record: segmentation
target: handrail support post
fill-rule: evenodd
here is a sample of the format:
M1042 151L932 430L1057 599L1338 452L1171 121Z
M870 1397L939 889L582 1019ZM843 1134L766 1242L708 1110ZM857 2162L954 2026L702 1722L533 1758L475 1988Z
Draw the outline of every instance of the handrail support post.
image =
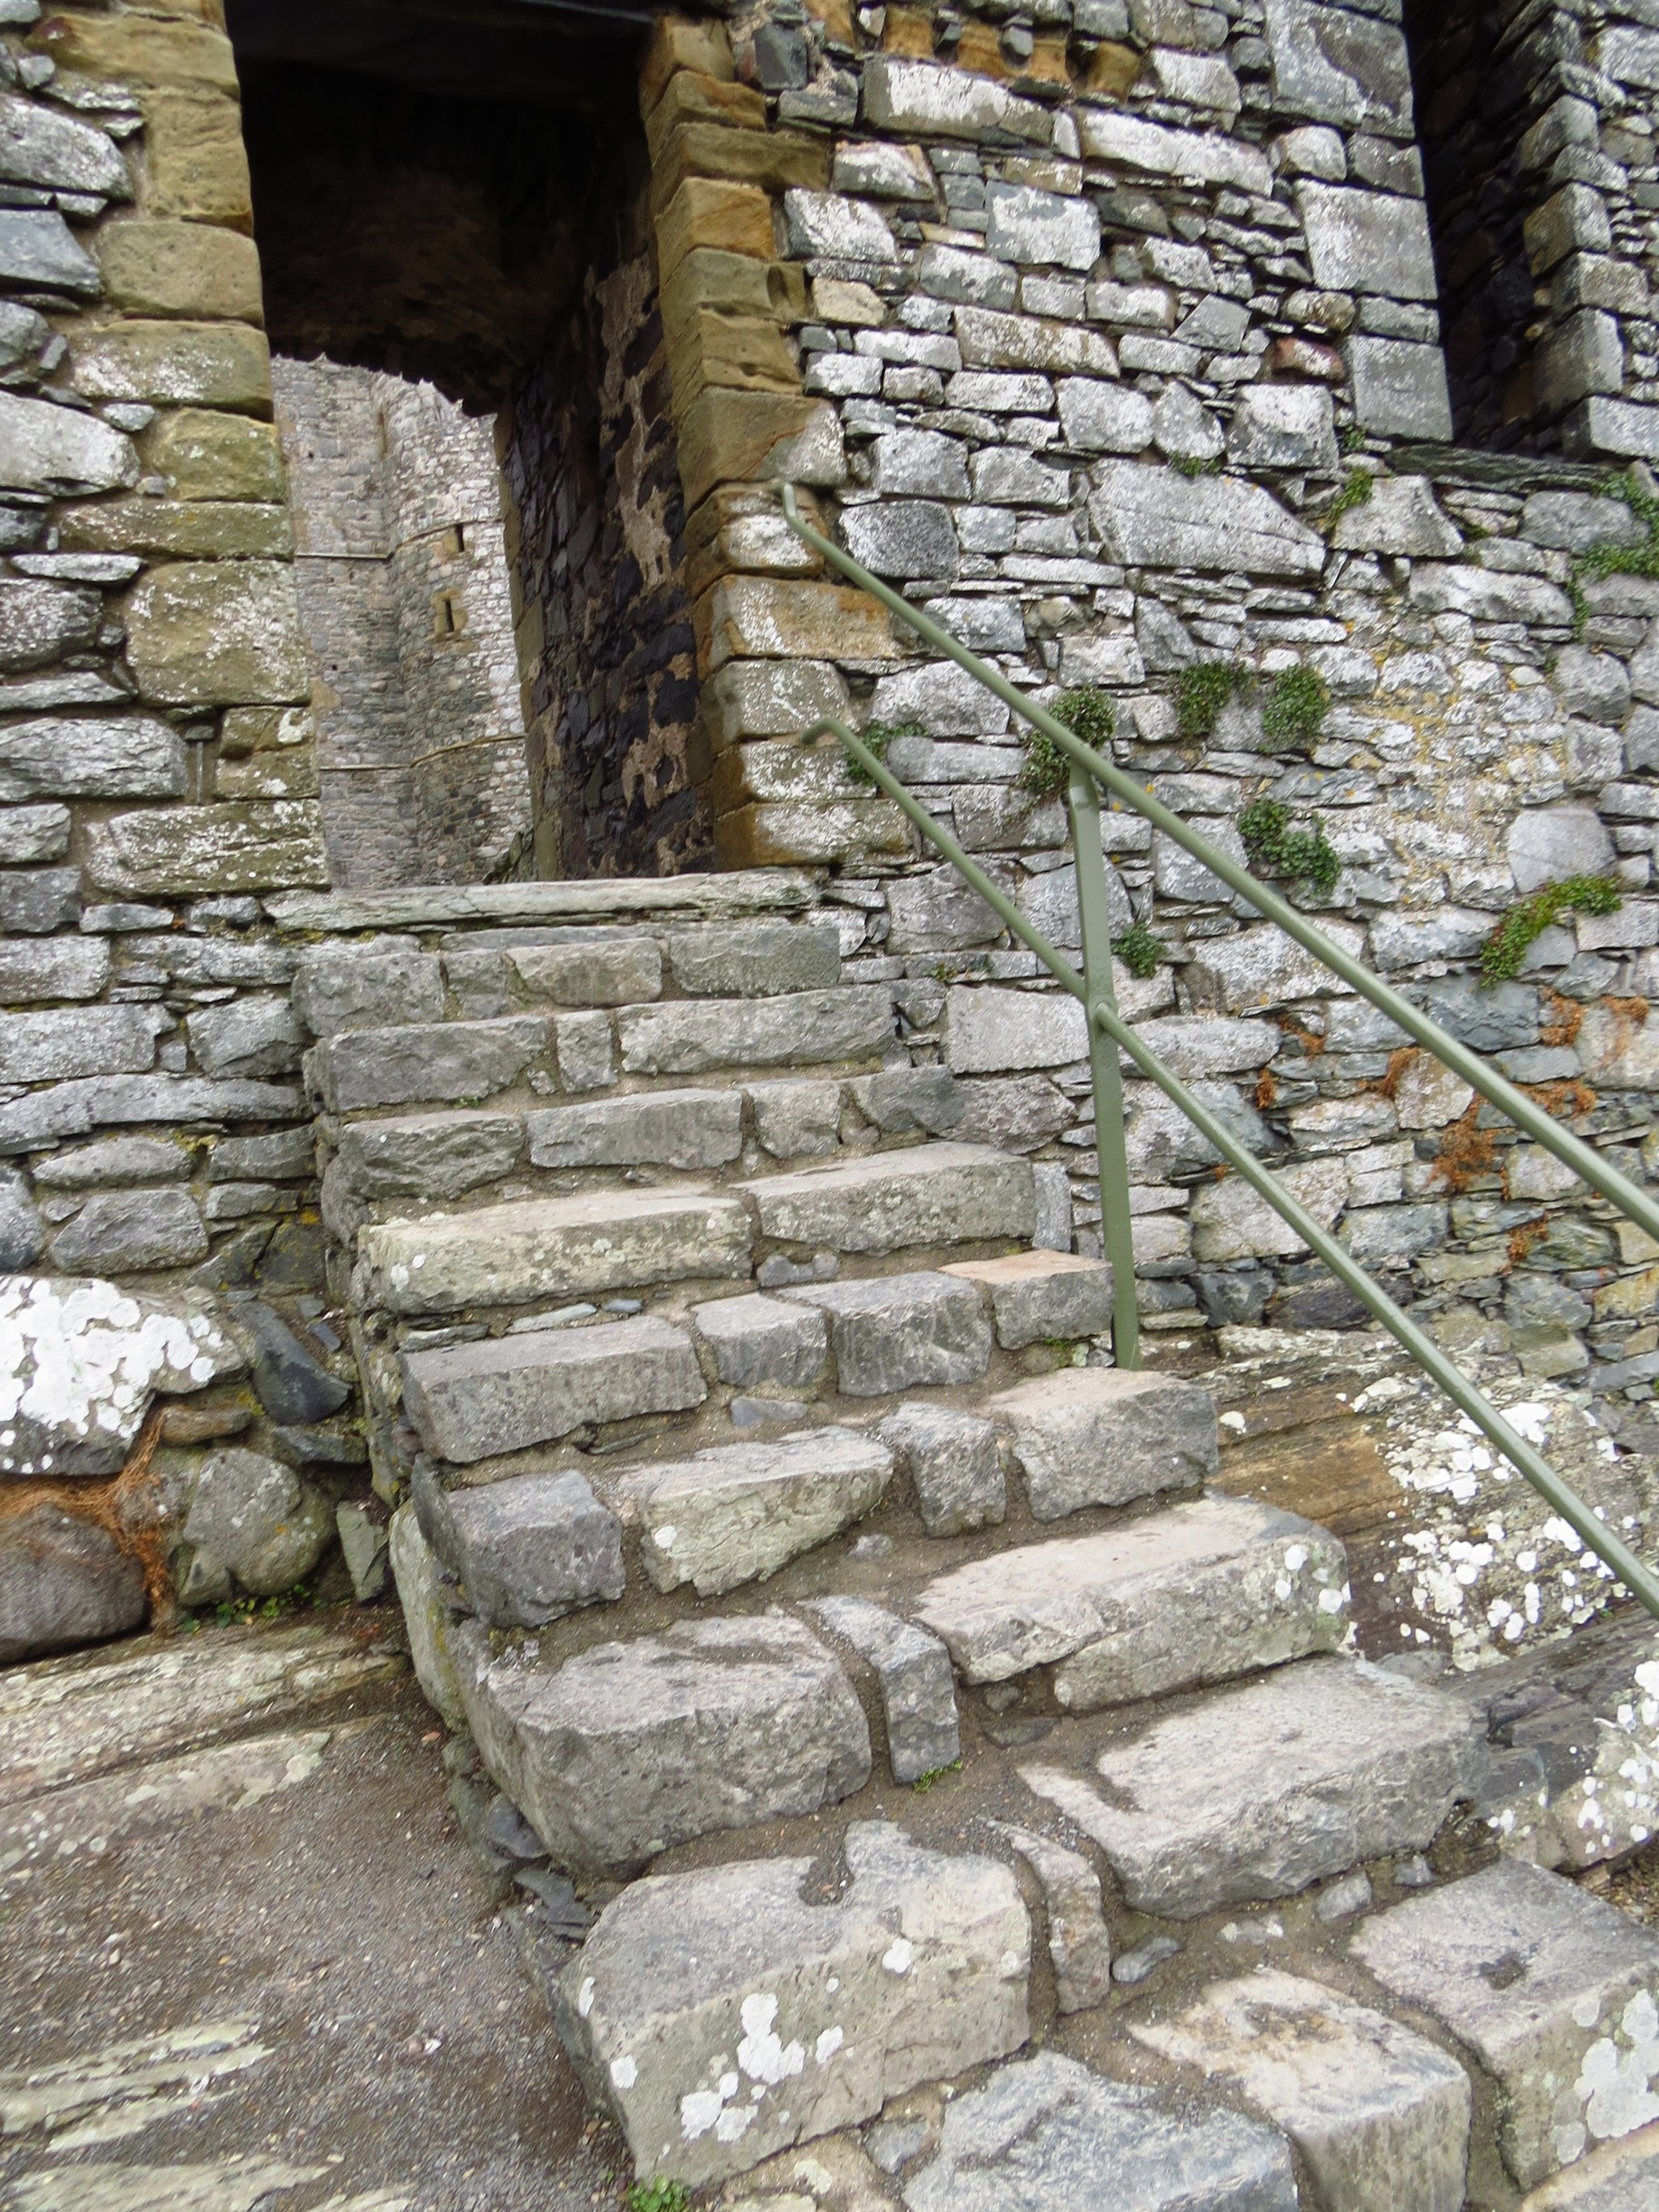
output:
M1070 769L1068 798L1078 894L1095 1121L1097 1172L1104 1249L1113 1268L1114 1358L1118 1367L1133 1370L1140 1367L1139 1334L1122 1085L1116 1046L1096 1018L1097 1007L1115 1014L1110 911L1097 796L1092 780L1074 764Z

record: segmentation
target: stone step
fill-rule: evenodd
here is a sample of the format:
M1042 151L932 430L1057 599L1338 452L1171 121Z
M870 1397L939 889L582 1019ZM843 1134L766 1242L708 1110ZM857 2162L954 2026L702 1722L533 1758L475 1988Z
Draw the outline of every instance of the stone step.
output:
M1633 2134L1601 2146L1525 2197L1519 2212L1659 2212L1659 2120Z
M906 2181L902 2200L908 2212L1297 2212L1297 2190L1289 2145L1276 2128L1221 2106L1102 2078L1077 2060L1044 2050L1029 2059L999 2069L982 2084L945 2106L937 2154Z
M861 1597L841 1596L810 1602L805 1608L830 1636L858 1653L874 1670L879 1688L893 1776L899 1782L912 1783L957 1763L961 1754L959 1725L949 1656L944 1645L880 1605Z
M332 1115L419 1103L483 1099L525 1080L532 1066L550 1065L555 1045L555 1023L545 1017L526 1014L491 1020L444 1022L345 1030L317 1044L305 1057L306 1080L317 1105Z
M464 1109L404 1116L388 1116L342 1125L337 1155L337 1172L353 1194L364 1201L403 1198L444 1200L510 1175L523 1162L526 1148L525 1117L514 1112Z
M850 1883L833 1902L806 1902L810 1858L767 1858L640 1881L610 1904L560 1982L555 2013L560 2033L592 2096L618 2120L640 2174L700 2188L716 2185L793 2146L874 2116L888 2100L924 2082L953 2076L1020 2048L1029 2034L1030 1920L1012 1871L998 1860L921 1850L895 1826L872 1822L849 1826L843 1848Z
M1212 1495L1103 1533L1030 1545L995 1554L933 1579L910 1608L915 1620L943 1638L963 1680L975 1684L1006 1680L1041 1665L1053 1668L1054 1698L1064 1709L1083 1712L1214 1681L1338 1647L1346 1632L1345 1556L1339 1540L1301 1517L1248 1501Z
M359 1234L354 1302L361 1310L376 1308L409 1317L452 1313L465 1309L593 1297L685 1279L745 1279L751 1270L752 1225L749 1212L736 1195L692 1188L656 1193L599 1190L562 1199L511 1202L465 1213L366 1226Z
M1659 2075L1659 1937L1563 1878L1511 1858L1413 1899L1364 1923L1351 1941L1351 1951L1392 1996L1431 2014L1474 2055L1498 2087L1500 2147L1504 2164L1520 2188L1531 2188L1599 2145L1629 2136L1656 2117L1655 2077ZM1638 2197L1614 2201L1635 2212Z
M665 1592L690 1582L701 1598L716 1595L775 1572L790 1559L826 1541L879 1503L892 1476L893 1455L880 1442L852 1430L830 1425L767 1442L708 1448L685 1461L636 1467L616 1485L618 1508L641 1527L641 1555L652 1581Z
M454 1463L467 1464L562 1438L579 1428L649 1414L689 1410L703 1403L707 1389L689 1334L659 1317L645 1316L583 1328L536 1331L412 1352L404 1356L403 1403L428 1454Z
M1339 2212L1458 2212L1464 2203L1472 2106L1471 2081L1462 2067L1424 2036L1313 1981L1262 1967L1247 1978L1210 1985L1200 2001L1176 2020L1130 2021L1129 2033L1162 2055L1237 2087L1253 2107L1289 2135L1308 2166L1323 2204Z
M892 985L881 983L805 989L769 997L692 998L618 1009L614 1020L623 1072L635 1076L697 1075L723 1069L864 1064L878 1060L896 1037Z
M412 1500L421 1532L440 1566L456 1580L459 1600L489 1627L538 1627L589 1604L621 1600L625 1589L620 1522L595 1497L586 1476L576 1470L556 1471L471 1489L446 1491L426 1462L421 1462L412 1485Z
M985 1376L993 1346L992 1327L977 1286L942 1272L906 1273L797 1287L782 1291L783 1300L814 1308L824 1316L835 1358L836 1388L842 1395L855 1397L890 1395L918 1387L967 1383Z
M943 1272L976 1284L989 1299L997 1342L1006 1350L1018 1350L1042 1341L1073 1341L1090 1337L1109 1337L1113 1324L1113 1273L1109 1263L1084 1256L1053 1251L1026 1250L999 1257L950 1263Z
M665 1850L698 1837L812 1813L860 1790L869 1778L872 1758L865 1713L840 1662L805 1626L781 1614L680 1621L659 1634L592 1646L550 1673L492 1659L486 1635L475 1623L459 1623L450 1638L469 1726L495 1783L532 1822L559 1869L580 1877L629 1876Z
M684 1170L710 1169L729 1164L738 1158L743 1148L744 1091L674 1089L616 1095L536 1109L526 1115L531 1164L538 1168L661 1166Z
M755 1205L762 1237L772 1243L841 1254L880 1255L907 1249L1001 1239L1029 1240L1036 1227L1035 1183L1030 1163L983 1146L931 1143L739 1183L736 1188Z
M988 1400L984 1410L1007 1438L1013 1462L1024 1475L1031 1511L1038 1520L1054 1520L1091 1505L1121 1505L1168 1489L1195 1488L1215 1475L1218 1463L1217 1419L1213 1402L1203 1389L1174 1376L1142 1370L1072 1367L1018 1385Z
M1366 1859L1426 1848L1456 1802L1475 1794L1484 1762L1485 1743L1466 1706L1428 1687L1358 1661L1322 1656L1279 1669L1249 1685L1211 1693L1145 1726L1099 1740L1090 1776L1037 1762L1021 1768L1022 1778L1102 1846L1131 1905L1139 1910L1186 1919L1223 1905L1285 1897Z

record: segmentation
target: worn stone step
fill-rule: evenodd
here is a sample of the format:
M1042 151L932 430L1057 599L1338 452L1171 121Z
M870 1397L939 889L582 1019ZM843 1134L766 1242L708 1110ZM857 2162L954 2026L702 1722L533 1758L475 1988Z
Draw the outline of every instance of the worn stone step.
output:
M446 1490L426 1462L417 1465L411 1496L420 1528L438 1563L458 1583L459 1600L490 1627L538 1627L589 1604L621 1600L625 1588L620 1523L595 1497L585 1475L575 1470L556 1471L470 1489Z
M623 1069L626 1073L647 1076L700 1074L722 1069L866 1063L878 1057L896 1036L891 985L883 983L801 990L769 997L693 998L619 1009L615 1019Z
M1196 1487L1214 1476L1218 1463L1218 1430L1213 1401L1196 1384L1163 1374L1102 1368L1070 1368L1027 1382L991 1398L984 1410L1006 1437L1014 1462L1024 1475L1032 1514L1041 1521L1058 1519L1090 1505L1120 1505L1165 1490Z
M616 1491L622 1510L641 1525L641 1555L651 1579L664 1591L691 1582L700 1597L713 1596L775 1571L789 1559L823 1542L874 1507L886 1490L893 1468L892 1454L879 1442L851 1429L826 1425L767 1442L713 1447L684 1461L637 1467L620 1480Z
M1526 2196L1519 2212L1659 2212L1659 2120L1634 2134L1602 2146Z
M1018 1350L1037 1342L1067 1341L1111 1334L1113 1273L1107 1262L1067 1253L1031 1249L997 1257L951 1263L944 1271L979 1285L990 1301L997 1342L1006 1350Z
M468 1723L495 1783L530 1820L561 1869L582 1876L630 1875L665 1850L697 1837L812 1813L861 1789L872 1771L869 1731L861 1706L841 1664L803 1626L781 1614L679 1622L658 1635L592 1646L551 1673L493 1661L482 1630L464 1623L452 1638Z
M1601 2144L1626 2136L1656 2118L1659 2069L1659 1936L1561 1877L1511 1858L1423 1895L1364 1923L1350 1942L1352 1953L1394 1996L1424 2009L1472 2051L1498 2086L1500 2147L1505 2166L1521 2188L1532 2187Z
M825 1320L819 1311L793 1307L778 1298L754 1293L698 1304L690 1316L698 1336L709 1351L720 1381L745 1389L769 1383L789 1389L814 1387L824 1376L828 1367L828 1335Z
M596 1296L690 1279L747 1278L750 1271L752 1229L749 1212L737 1196L690 1188L661 1192L592 1191L562 1199L510 1202L466 1213L371 1225L360 1231L355 1300L360 1310L377 1308L408 1317L447 1313L465 1309Z
M985 1146L939 1143L863 1156L854 1162L830 1164L738 1185L756 1206L763 1237L774 1242L845 1254L883 1255L910 1248L1007 1238L1029 1239L1036 1227L1035 1183L1030 1163Z
M1297 2212L1297 2191L1289 2145L1276 2128L1222 2107L1101 2078L1075 2059L1046 2051L996 2070L985 2083L946 2105L937 2154L906 2180L902 2199L908 2212Z
M539 1168L662 1166L687 1170L715 1168L735 1161L742 1152L744 1097L742 1090L672 1089L606 1097L536 1109L526 1116L532 1164Z
M835 988L841 981L840 931L833 919L796 921L763 921L707 924L670 932L666 941L669 968L678 989L692 995L732 995L752 998Z
M1062 1707L1079 1712L1166 1693L1337 1648L1346 1632L1345 1559L1340 1541L1302 1517L1246 1500L1211 1496L1098 1534L1048 1541L995 1554L933 1579L911 1608L914 1617L945 1641L959 1674L970 1684L1004 1680L1038 1666L1053 1667L1054 1696Z
M548 1018L527 1014L481 1021L440 1022L343 1031L313 1046L305 1060L307 1085L324 1109L335 1115L416 1103L484 1098L521 1081L533 1064L545 1060L552 1048L555 1025Z
M585 1328L538 1331L416 1352L404 1358L404 1406L428 1453L462 1465L556 1440L586 1425L695 1408L708 1393L688 1332L655 1316L643 1316Z
M991 1324L977 1287L945 1273L915 1273L797 1287L782 1292L784 1299L819 1310L827 1321L839 1392L851 1397L889 1395L917 1387L966 1383L986 1374L993 1346Z
M893 1775L899 1782L912 1783L956 1763L961 1753L959 1724L949 1656L944 1644L878 1603L856 1596L839 1596L811 1602L806 1608L829 1635L856 1651L874 1670L879 1688Z
M1185 1919L1229 1904L1289 1896L1364 1859L1425 1849L1456 1802L1475 1792L1486 1746L1466 1707L1426 1686L1358 1661L1321 1656L1279 1669L1247 1686L1215 1692L1144 1727L1100 1741L1090 1776L1036 1761L1020 1769L1023 1779L1101 1845L1134 1908Z
M337 1167L348 1188L363 1201L407 1197L447 1200L511 1174L524 1158L526 1140L523 1117L511 1112L461 1109L409 1116L390 1116L343 1124L339 1132Z
M1472 2103L1471 2082L1463 2068L1425 2037L1316 1983L1263 1967L1247 1978L1211 1984L1199 2002L1173 2020L1131 2021L1130 2033L1163 2055L1237 2087L1254 2107L1289 2135L1307 2163L1323 2204L1334 2212L1461 2212L1465 2195Z
M873 2116L887 2100L923 2082L952 2076L1019 2048L1029 2033L1030 1921L1012 1871L998 1860L925 1850L886 1823L855 1823L844 1839L849 1886L833 1901L807 1902L808 1857L770 1858L643 1880L611 1902L561 1981L555 2014L560 2033L593 2098L617 2116L640 2174L709 2188L788 2148Z

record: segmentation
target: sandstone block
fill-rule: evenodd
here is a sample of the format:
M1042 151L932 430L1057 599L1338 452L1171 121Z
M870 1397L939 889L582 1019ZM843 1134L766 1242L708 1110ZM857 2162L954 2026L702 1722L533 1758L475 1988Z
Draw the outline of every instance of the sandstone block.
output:
M721 1068L835 1062L866 1059L878 1054L892 1037L893 1018L890 987L867 985L844 988L802 990L775 997L683 1000L623 1010L617 1018L623 1070L633 1074L696 1074Z
M238 104L234 100L190 90L149 88L143 94L149 207L158 215L249 231L252 222L251 183Z
M950 1659L944 1645L880 1606L862 1598L843 1596L813 1601L806 1608L830 1636L852 1647L874 1668L879 1686L892 1774L900 1783L911 1783L957 1762L961 1745Z
M136 496L69 510L64 517L61 539L66 550L106 551L195 560L286 559L293 551L291 523L286 506L226 499L189 502Z
M847 1834L850 1888L833 1905L803 1902L807 1858L769 1859L653 1879L635 1886L609 1906L563 1980L557 2014L561 2033L586 2081L617 2114L639 2168L702 2185L747 2170L776 2152L872 2116L904 2089L1019 2048L1027 2033L1030 1922L1010 1871L994 1861L921 1850L894 1826L859 1822Z
M775 1614L679 1622L659 1635L590 1647L551 1674L495 1665L468 1639L472 1663L461 1675L470 1722L495 1780L536 1826L556 1864L577 1874L630 1875L662 1851L696 1837L811 1813L860 1789L871 1772L870 1736L862 1711L838 1662L801 1626ZM726 1925L718 1955L729 1958L732 1927L753 1927L753 1906Z
M1194 1487L1213 1475L1217 1466L1216 1416L1209 1395L1195 1385L1142 1371L1068 1368L998 1395L987 1409L1007 1438L1015 1462L1024 1475L1032 1512L1039 1520L1054 1520L1089 1504L1117 1504L1168 1488Z
M918 1619L945 1639L959 1671L970 1682L1005 1680L1039 1665L1053 1666L1057 1701L1067 1711L1089 1711L1159 1695L1335 1647L1345 1635L1346 1567L1341 1545L1310 1522L1251 1503L1216 1496L1103 1534L1030 1546L955 1571L929 1583L915 1609Z
M145 472L167 477L173 498L181 501L248 501L279 504L287 496L277 434L270 424L206 409L182 407L164 411L140 440Z
M810 1388L822 1379L827 1367L827 1328L823 1316L817 1310L799 1309L774 1298L757 1294L707 1303L693 1309L691 1319L700 1336L711 1351L720 1380L746 1389L768 1382L787 1389Z
M693 403L682 419L678 443L682 483L688 507L693 507L719 483L783 479L809 485L835 485L845 481L846 462L840 426L834 408L823 400L783 393L706 391Z
M742 1091L672 1090L645 1092L535 1110L526 1116L532 1163L543 1168L662 1165L684 1169L715 1167L737 1160L742 1150Z
M596 1498L584 1474L569 1470L536 1474L471 1489L445 1491L424 1468L417 1475L413 1502L423 1532L439 1561L458 1581L469 1608L489 1627L538 1627L591 1603L620 1601L625 1588L619 1523Z
M924 1528L930 1535L945 1537L1002 1522L1006 1514L1006 1486L993 1423L962 1410L938 1405L905 1405L883 1422L877 1434L894 1454L896 1466L912 1480Z
M619 1491L641 1524L643 1561L653 1583L665 1591L691 1582L700 1597L713 1596L775 1572L791 1559L823 1543L870 1510L884 1495L892 1471L890 1453L852 1429L820 1426L771 1443L747 1443L705 1449L686 1461L641 1466L623 1477Z
M674 1280L748 1277L750 1268L750 1226L743 1205L730 1197L689 1189L671 1194L599 1192L565 1200L515 1202L463 1215L366 1227L358 1236L366 1301L408 1316L452 1311L472 1305L518 1304L627 1291Z
M779 657L890 660L896 656L889 616L868 594L842 585L753 576L732 576L719 579L694 610L702 666L715 671L734 658Z
M218 225L133 217L105 225L97 234L98 263L109 298L118 307L139 315L207 320L225 319L262 324L263 309L258 257L252 240Z
M129 652L143 696L174 705L283 703L309 699L311 678L290 570L286 564L266 562L180 563L151 573L135 587L125 605Z
M984 1375L993 1343L990 1327L976 1288L942 1274L918 1273L875 1278L786 1291L785 1298L815 1306L826 1315L836 1364L837 1388L844 1396L884 1395L917 1387L967 1382Z
M1110 1267L1103 1262L1062 1252L1030 1251L988 1260L951 1263L944 1271L979 1285L991 1301L997 1342L1012 1351L1040 1341L1068 1340L1109 1334L1112 1326L1113 1277Z
M763 1237L842 1252L880 1254L915 1247L1005 1237L1023 1239L1030 1236L1035 1219L1034 1188L1030 1163L1007 1158L985 1147L939 1144L864 1157L854 1163L814 1167L738 1186L756 1208Z
M656 217L659 257L665 293L686 257L697 249L710 249L772 263L776 252L769 198L758 185L694 177L686 179Z
M1197 1705L1105 1743L1094 1759L1106 1794L1076 1775L1040 1764L1022 1769L1023 1778L1101 1845L1134 1908L1185 1919L1225 1905L1287 1896L1367 1858L1425 1849L1459 1799L1472 1795L1484 1764L1485 1747L1463 1703L1362 1662L1328 1656L1277 1669L1257 1682L1212 1693Z
M140 85L200 85L234 96L237 88L234 58L230 41L222 31L203 23L102 15L94 16L58 15L47 18L31 35L31 43L63 69L98 79Z
M578 1429L651 1413L687 1410L701 1404L708 1393L686 1332L655 1316L643 1316L583 1328L548 1329L409 1353L404 1359L404 1404L427 1449L438 1458L465 1464L562 1438Z

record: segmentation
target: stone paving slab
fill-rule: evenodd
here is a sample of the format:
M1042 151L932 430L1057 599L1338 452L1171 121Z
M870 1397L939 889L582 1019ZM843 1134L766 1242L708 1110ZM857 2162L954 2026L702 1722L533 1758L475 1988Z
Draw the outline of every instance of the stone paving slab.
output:
M1500 2141L1505 2164L1521 2187L1534 2185L1595 2147L1659 2120L1659 1938L1559 1875L1506 1858L1474 1875L1411 1900L1363 1924L1350 1943L1352 1953L1393 1995L1425 2009L1471 2050L1497 2081L1500 2090Z

